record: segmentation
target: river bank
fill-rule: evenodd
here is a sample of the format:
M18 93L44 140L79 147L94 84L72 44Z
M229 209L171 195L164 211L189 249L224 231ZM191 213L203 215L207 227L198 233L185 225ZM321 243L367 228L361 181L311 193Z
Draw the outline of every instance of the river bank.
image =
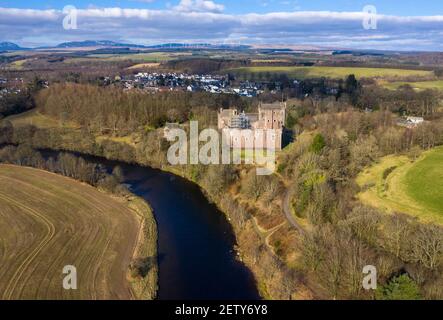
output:
M254 300L259 299L254 278L244 264L238 261L234 249L236 242L232 228L223 214L212 204L207 201L198 186L182 178L159 170L83 154L73 153L91 164L95 163L110 172L118 165L124 173L124 183L132 193L145 200L152 208L158 225L158 262L159 266L158 299L163 300L174 300L178 299L193 300L224 300L228 299L245 300ZM58 159L67 152L45 150L40 149L45 158Z
M127 278L131 286L134 297L139 300L153 300L156 298L158 289L158 267L157 258L158 254L157 245L158 237L157 226L152 209L147 202L143 199L134 195L126 196L127 205L137 214L139 220L140 226L139 232L137 238L137 243L134 250L133 257L133 262L137 259L142 259L144 263L149 264L149 269L144 277L134 277L129 270Z
M227 218L235 233L237 243L236 248L237 254L237 258L251 270L254 276L260 296L265 300L286 299L291 299L291 292L288 292L288 288L292 287L292 284L286 283L282 270L283 266L281 261L275 255L271 248L266 244L266 240L264 239L256 220L240 202L236 199L232 198L229 194L225 194L222 198L212 196L205 186L199 183L184 171L180 170L173 166L162 166L161 170L177 175L194 183L200 188L205 195L223 214Z
M27 163L25 158L19 166L5 163L5 154L0 147L0 163L3 169L2 181L3 191L12 190L11 196L6 205L11 201L22 211L10 219L16 224L24 216L38 217L33 223L26 226L28 233L39 235L39 222L44 221L51 229L51 238L39 247L39 255L34 256L34 265L40 267L40 271L23 267L22 273L32 272L33 278L41 282L37 291L33 291L33 285L27 282L27 277L16 283L22 288L17 297L28 299L91 299L95 300L110 299L124 299L153 300L156 295L158 269L156 265L152 265L144 277L135 277L128 281L128 269L134 260L146 255L156 255L156 227L152 212L143 200L128 193L122 194L111 193L107 190L49 170L41 162L38 166ZM62 265L68 261L76 267L82 280L76 292L60 291L55 282L47 279L57 279ZM10 242L10 251L31 250L36 243L32 242L25 248ZM4 231L6 244L8 240L7 234L13 237L24 236L27 232L16 232L9 227L8 231ZM3 227L8 220L4 216ZM5 284L9 278L5 276ZM6 187L12 181L13 185ZM16 260L10 256L12 262Z
M267 299L290 299L294 291L293 272L286 267L283 263L267 245L247 207L227 193L215 194L205 186L197 181L193 175L191 167L172 167L165 165L164 151L161 150L160 142L156 142L160 147L153 152L148 150L149 145L153 145L155 141L148 141L135 146L109 139L102 139L98 141L93 135L67 128L37 129L29 139L29 129L21 127L14 130L12 141L16 143L31 141L34 147L41 148L49 148L53 150L65 150L98 156L108 159L122 161L128 163L135 163L142 166L149 166L178 175L193 183L198 183L199 187L210 201L222 212L229 222L235 235L235 242L242 261L252 272L260 292L260 296Z

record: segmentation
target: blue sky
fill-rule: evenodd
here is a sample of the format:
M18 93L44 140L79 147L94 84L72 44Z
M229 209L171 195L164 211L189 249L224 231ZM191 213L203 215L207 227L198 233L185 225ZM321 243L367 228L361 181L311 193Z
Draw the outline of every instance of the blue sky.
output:
M259 13L281 11L291 11L295 10L312 11L359 11L366 5L370 4L376 6L379 12L384 14L404 16L429 15L443 14L443 4L441 0L285 0L219 0L218 3L225 5L226 13L234 13L234 14L255 12ZM54 8L62 8L66 5L74 5L80 8L85 8L90 6L109 7L165 9L170 5L177 5L179 0L172 1L152 0L75 0L44 0L40 1L18 0L1 0L0 6L4 7L27 8L37 8L41 9Z
M171 0L167 1L153 0L48 0L44 1L0 0L0 41L11 41L26 46L51 45L66 41L75 41L88 39L124 41L145 44L169 42L200 42L256 44L261 45L269 44L289 46L305 45L330 48L356 48L402 50L422 50L443 51L443 0L260 0ZM66 30L62 25L66 15L61 11L65 5L74 5L78 10L77 17L78 27L74 30ZM362 12L363 7L369 4L377 8L377 28L368 30L362 27L364 16Z

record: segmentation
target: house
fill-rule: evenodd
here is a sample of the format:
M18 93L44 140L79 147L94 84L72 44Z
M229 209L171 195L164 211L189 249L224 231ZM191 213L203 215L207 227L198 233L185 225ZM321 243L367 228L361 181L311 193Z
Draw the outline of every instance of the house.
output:
M415 128L420 125L424 123L424 121L425 121L423 117L415 117L409 116L405 118L401 118L397 121L397 125L409 128Z
M236 109L220 109L218 116L218 129L223 132L231 147L235 149L242 148L248 149L252 147L276 150L281 150L283 141L283 130L286 117L286 103L266 104L259 103L258 113L254 113L248 114L244 112L240 112Z
M411 124L416 126L423 123L424 122L424 118L422 117L413 117L409 116L411 117L407 117L406 121Z

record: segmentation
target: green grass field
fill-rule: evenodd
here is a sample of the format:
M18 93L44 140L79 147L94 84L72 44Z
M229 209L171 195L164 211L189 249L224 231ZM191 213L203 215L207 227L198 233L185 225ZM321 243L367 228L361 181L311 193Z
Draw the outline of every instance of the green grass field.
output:
M361 201L366 204L380 209L387 212L400 212L419 217L423 221L443 224L443 146L423 153L422 157L414 162L409 159L405 156L387 156L380 160L380 162L362 172L357 178L357 182L362 189L362 191L358 196Z
M69 141L70 136L73 132L80 134L81 132L81 126L73 122L69 121L62 122L49 116L40 113L37 109L34 109L20 114L7 117L6 120L10 121L14 127L21 127L25 126L30 125L34 126L40 129L61 129L70 130L60 135L64 141L66 137ZM132 135L123 137L117 137L109 135L99 135L95 135L96 142L100 144L105 140L109 140L120 143L125 143L134 147L136 136Z
M12 51L10 52L4 52L0 54L2 56L10 57L15 56L19 56L17 55L24 56L31 56L35 55L35 52L31 51Z
M358 78L399 78L399 79L411 76L424 77L433 76L433 72L429 71L417 70L391 69L385 68L370 68L348 67L337 67L315 66L311 67L293 66L264 66L262 67L249 67L232 69L227 71L237 74L237 75L248 74L256 75L269 73L274 74L286 74L290 77L299 79L324 77L329 78L344 78L353 73Z
M380 84L384 87L391 90L395 90L404 85L409 85L415 90L420 91L428 89L443 90L443 80L437 80L435 81L430 81L408 82L387 82Z
M116 61L129 60L145 62L159 62L171 60L172 58L169 54L165 53L162 53L155 52L151 53L130 54L110 55L104 57L101 55L90 55L87 57L102 58L103 58L108 61Z
M414 199L424 207L431 211L439 212L443 217L443 148L438 148L432 152L428 153L424 158L413 165L407 172L404 178L404 181L407 186L407 192L410 197Z
M28 125L32 125L42 129L57 128L64 127L75 128L77 129L81 127L72 123L63 123L63 124L59 121L42 114L35 109L17 115L9 116L7 119L14 125L12 126L18 127Z
M22 70L24 67L25 63L29 61L29 59L21 59L23 60L18 60L10 63L9 66L10 69L15 70Z
M115 62L131 60L131 61L143 63L157 63L172 60L181 55L177 54L171 53L153 52L148 53L126 54L92 54L84 57L64 59L64 63L68 64L73 63L104 61L105 62Z

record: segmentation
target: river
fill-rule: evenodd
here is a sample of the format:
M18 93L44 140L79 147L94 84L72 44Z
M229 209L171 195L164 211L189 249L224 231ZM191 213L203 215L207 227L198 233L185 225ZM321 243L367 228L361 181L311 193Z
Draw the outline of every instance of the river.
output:
M218 210L216 206L210 203L197 185L175 175L154 169L137 165L107 160L103 158L82 155L86 160L104 165L110 172L116 164L122 167L125 177L125 183L130 185L130 189L135 194L145 199L153 208L158 227L158 241L159 283L158 300L216 300L220 299L229 300L254 300L260 298L253 275L247 267L236 259L236 252L234 251L235 239L232 228L223 213ZM57 157L57 152L46 150L42 152L45 157Z

